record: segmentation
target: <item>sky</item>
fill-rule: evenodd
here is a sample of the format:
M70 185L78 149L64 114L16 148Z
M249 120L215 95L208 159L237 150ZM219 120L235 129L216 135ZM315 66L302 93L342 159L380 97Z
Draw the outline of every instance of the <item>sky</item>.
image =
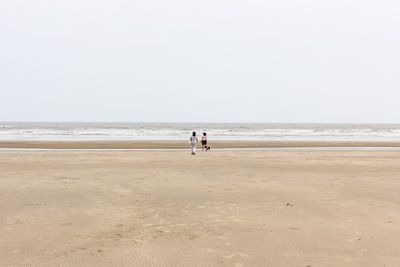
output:
M400 3L395 0L306 0L302 1L292 0L205 0L201 1L175 0L112 0L71 0L65 1L43 0L0 0L0 121L79 121L154 122L249 122L400 123Z

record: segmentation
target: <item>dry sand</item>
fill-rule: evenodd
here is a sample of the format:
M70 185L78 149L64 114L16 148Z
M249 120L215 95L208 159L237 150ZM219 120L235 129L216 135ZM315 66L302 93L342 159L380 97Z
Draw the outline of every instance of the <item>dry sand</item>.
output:
M200 152L194 157L187 151L57 151L0 151L0 266L269 266L273 267L306 266L400 266L400 153L396 151L225 151Z

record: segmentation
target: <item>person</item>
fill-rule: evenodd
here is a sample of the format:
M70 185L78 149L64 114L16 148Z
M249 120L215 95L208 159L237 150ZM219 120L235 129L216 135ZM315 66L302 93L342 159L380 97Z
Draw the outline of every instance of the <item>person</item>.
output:
M203 132L203 134L201 138L202 147L202 151L204 151L205 148L206 152L208 150L207 143L207 133L205 132Z
M198 139L196 135L196 132L193 132L191 137L190 138L191 154L194 155L195 155L196 151L196 146L198 142Z

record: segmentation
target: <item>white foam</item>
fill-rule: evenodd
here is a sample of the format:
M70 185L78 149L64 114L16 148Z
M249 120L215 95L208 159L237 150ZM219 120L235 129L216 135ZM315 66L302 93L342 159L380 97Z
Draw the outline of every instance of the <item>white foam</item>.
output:
M229 124L225 123L219 124L208 124L204 123L200 124L178 123L173 124L147 123L8 123L0 123L0 140L187 140L193 130L197 130L198 132L207 131L211 140L330 140L385 140L400 141L400 125L360 124L240 124Z

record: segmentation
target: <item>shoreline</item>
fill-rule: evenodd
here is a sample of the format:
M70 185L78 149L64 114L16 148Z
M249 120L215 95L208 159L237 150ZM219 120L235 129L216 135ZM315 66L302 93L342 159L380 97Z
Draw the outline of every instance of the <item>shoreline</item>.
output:
M155 140L143 141L139 140L125 141L113 141L106 140L102 141L0 141L0 149L106 149L188 149L188 142L184 141L171 141ZM231 140L227 141L215 140L208 143L214 149L248 149L281 148L400 148L400 141L294 141L274 141L270 140L266 141L253 140L249 141L239 140ZM200 143L197 147L201 147Z

